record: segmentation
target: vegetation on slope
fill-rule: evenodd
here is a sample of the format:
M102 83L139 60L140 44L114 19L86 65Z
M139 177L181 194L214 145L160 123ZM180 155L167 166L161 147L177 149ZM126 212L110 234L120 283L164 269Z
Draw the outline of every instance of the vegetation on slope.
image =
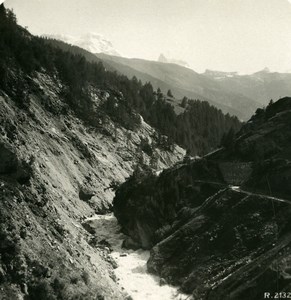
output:
M2 77L0 81L0 88L19 103L23 107L29 107L28 98L30 82L30 75L37 71L45 71L53 77L57 74L65 84L62 88L62 97L78 116L92 125L97 127L104 116L104 111L95 111L92 99L92 87L110 90L113 95L103 108L109 116L129 129L133 129L141 123L138 117L133 118L133 110L142 115L145 120L163 134L169 136L170 141L175 142L187 149L193 154L204 154L217 147L224 133L233 128L236 132L240 126L239 119L224 114L219 110L205 102L198 101L189 101L188 107L184 113L178 116L174 113L174 108L166 101L166 97L162 94L154 91L150 83L143 84L135 78L130 80L125 76L106 70L101 62L88 61L82 54L77 54L76 47L72 47L73 51L66 51L51 44L45 39L32 36L24 29L18 26L14 14L7 10L1 4L0 13L0 72ZM58 113L67 113L64 109Z

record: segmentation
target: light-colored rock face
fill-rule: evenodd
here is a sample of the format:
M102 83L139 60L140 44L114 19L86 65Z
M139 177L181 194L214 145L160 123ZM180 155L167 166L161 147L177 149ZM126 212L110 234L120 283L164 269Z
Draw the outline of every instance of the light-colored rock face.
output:
M23 227L27 233L27 237L20 240L20 246L22 253L46 266L51 265L52 278L63 269L86 270L90 278L89 291L97 287L101 294L107 299L122 299L123 297L116 285L112 268L108 262L104 261L97 249L92 248L88 243L91 235L81 226L83 219L99 212L104 213L110 207L114 194L111 187L122 182L132 174L134 168L141 160L147 164L151 164L151 158L140 149L141 140L146 138L149 143L154 141L156 133L145 121L137 131L129 131L108 120L98 128L88 127L70 113L58 116L47 111L43 102L47 99L56 106L62 100L58 97L60 84L43 74L39 74L34 80L40 92L30 94L30 105L29 112L18 109L10 98L5 95L0 96L0 115L1 129L0 142L11 146L15 152L19 160L31 164L33 175L29 182L21 186L17 182L15 186L0 177L1 199L0 210L10 215L17 231ZM157 171L165 168L181 159L186 152L175 145L173 152L154 149L156 159L155 164Z
M27 117L25 122L18 126L17 147L17 153L27 161L32 154L35 158L34 167L36 176L40 181L47 182L46 187L53 194L64 197L68 201L79 202L79 193L83 186L90 190L92 194L90 198L97 199L111 204L114 194L110 187L112 182L120 183L132 174L134 168L141 160L146 164L151 164L151 158L139 148L142 140L147 140L149 144L153 144L156 133L148 124L143 121L141 127L136 131L127 130L109 121L102 125L103 130L86 127L81 121L71 116L54 117L46 112L39 103L37 98L32 95L31 109L37 122L34 122ZM155 166L157 170L162 170L182 159L186 151L175 145L173 152L163 150L156 148L153 153L156 159ZM43 90L46 97L54 98L55 102L60 101L57 95L59 91L47 76L40 75L36 81ZM11 119L9 99L7 104L1 96L2 115L17 123L17 116ZM80 215L80 208L78 204L76 214ZM88 205L84 203L84 214ZM102 132L106 131L106 135Z

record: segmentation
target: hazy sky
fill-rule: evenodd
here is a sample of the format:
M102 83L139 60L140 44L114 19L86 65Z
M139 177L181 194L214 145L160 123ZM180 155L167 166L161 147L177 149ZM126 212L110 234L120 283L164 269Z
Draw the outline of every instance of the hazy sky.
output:
M6 6L14 9L20 24L27 26L32 33L39 34L47 33L52 34L63 33L61 34L79 35L89 32L94 32L102 34L112 42L118 52L127 57L137 57L156 60L160 53L164 53L168 57L187 61L194 70L201 72L207 68L227 71L254 72L269 66L270 70L286 71L291 69L291 1L285 0L80 0L5 0Z

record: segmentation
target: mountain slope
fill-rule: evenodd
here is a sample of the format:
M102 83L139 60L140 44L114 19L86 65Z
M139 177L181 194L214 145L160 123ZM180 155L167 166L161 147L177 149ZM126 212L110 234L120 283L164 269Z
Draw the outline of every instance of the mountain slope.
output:
M224 113L228 113L232 115L240 117L242 115L238 109L229 107L229 106L217 103L195 92L189 91L182 88L176 87L173 88L173 85L164 81L163 80L148 74L135 69L125 64L120 63L100 56L100 58L107 69L118 72L119 74L123 74L130 78L136 77L136 78L144 83L150 82L154 89L157 90L159 87L165 94L168 90L172 90L174 94L176 100L174 104L176 106L180 106L182 102L182 99L186 96L192 99L198 99L209 102L212 105L223 111Z
M103 69L99 69L98 65L86 64L84 58L49 47L40 39L34 37L15 23L15 16L0 4L0 66L1 70L0 87L0 298L12 300L21 299L31 300L80 299L127 299L126 293L118 284L114 270L116 263L111 257L109 249L102 244L102 236L89 234L83 221L96 213L103 214L110 211L114 189L131 174L138 165L147 166L159 170L174 163L185 155L185 151L176 145L172 145L170 150L165 150L158 140L159 134L136 113L128 108L118 90L101 85L94 85L94 81ZM119 95L118 111L124 119L122 121L107 113L106 104ZM86 69L82 76L83 81L78 78L79 71Z
M192 294L194 299L264 299L264 293L268 291L272 295L290 290L291 285L290 262L291 223L289 218L291 210L290 188L291 184L290 118L291 98L283 98L264 109L258 110L248 123L244 125L236 137L230 135L224 142L225 147L197 160L187 160L165 171L158 176L154 174L134 175L117 190L114 202L114 212L125 232L130 236L124 243L129 246L151 248L151 256L148 262L148 270L164 278L167 282L179 285L184 292Z
M90 53L80 48L71 46L59 41L46 39L40 41L55 47L73 53L77 57L71 62L77 66L72 67L76 74L72 77L66 63L66 58L56 61L60 66L63 75L69 83L74 89L81 83L77 80L83 81L80 75L86 67L85 62L82 57L84 56L88 62L97 62L98 69L90 72L85 73L83 77L87 74L98 73L94 78L90 77L89 79L94 81L94 84L101 85L105 85L113 91L117 89L120 92L115 92L115 99L111 98L107 103L107 113L123 122L133 123L126 115L126 110L130 110L134 109L144 117L145 121L155 128L163 134L169 136L169 142L174 141L189 151L194 155L200 155L211 151L219 145L222 137L227 132L232 128L236 132L241 125L237 118L228 115L224 115L221 111L205 102L199 101L188 101L181 103L174 97L168 97L159 92L154 91L151 83L142 84L135 76L131 81L123 75L112 72L116 66L109 62L103 61L105 68L100 63L99 59ZM81 109L84 116L84 109L86 109L87 115L91 115L90 106ZM86 100L86 96L83 89L75 92L80 94ZM123 70L129 72L133 71L128 67L123 65ZM76 100L76 107L80 107L80 101ZM114 102L122 102L121 107ZM74 98L76 95L68 96Z
M166 63L172 63L183 66L184 67L189 67L188 63L184 61L175 59L170 59L166 57L165 56L164 54L160 54L160 56L159 56L157 61L159 62Z
M138 59L129 59L121 57L117 57L100 54L97 56L108 62L113 61L128 66L137 71L147 74L164 82L170 86L173 93L178 97L182 94L185 96L195 99L204 100L222 109L226 113L235 111L239 117L245 119L251 116L252 112L260 106L256 101L234 92L222 89L215 81L202 75L197 73L190 69L174 64L163 63ZM143 78L137 78L143 80Z
M29 94L30 103L28 111L18 108L13 99L2 93L1 99L1 136L0 140L1 222L1 275L0 284L6 293L14 284L16 292L21 287L22 295L27 294L28 299L36 299L39 292L47 293L51 298L54 294L63 293L62 299L69 299L74 296L85 297L92 299L98 295L111 299L124 299L114 281L113 270L107 253L90 246L89 242L91 237L82 227L82 220L95 213L104 213L110 210L113 194L111 187L125 180L141 160L146 164L151 164L151 159L142 149L142 139L154 141L155 131L144 122L138 132L132 132L108 120L97 129L88 126L74 116L71 110L65 115L59 116L51 111L62 107L62 101L59 96L54 80L45 74L39 74L33 80L36 91ZM155 167L162 168L182 157L185 152L179 148L170 153L157 148L153 151L156 158ZM46 273L34 273L35 266ZM78 284L71 284L75 275ZM15 253L8 247L18 247ZM48 98L51 102L50 107L45 103ZM54 287L54 282L60 282L60 286ZM23 265L17 263L21 258ZM87 278L85 283L82 277ZM8 285L9 289L4 288Z
M165 82L158 78L152 76L146 73L141 72L125 64L120 63L115 61L104 56L100 57L100 58L88 51L79 47L68 44L64 42L59 39L49 38L45 38L45 42L53 46L61 49L75 54L79 54L83 56L90 62L102 63L108 71L116 72L121 75L124 74L130 79L135 77L142 81L144 84L150 82L154 89L156 90L160 87L162 91L168 92L167 91L173 88L170 84ZM216 107L220 109L224 112L229 112L231 115L240 116L239 110L227 106L222 104L219 104L204 97L194 92L184 90L176 87L174 90L176 102L175 100L174 106L179 107L181 103L181 99L186 95L191 99L201 99L208 102ZM181 110L179 108L178 112L179 114Z
M192 99L197 99L204 100L221 109L223 112L235 115L244 120L248 119L256 108L267 104L270 99L276 100L286 95L291 95L290 74L272 73L266 70L249 75L239 75L235 72L223 72L207 70L204 74L199 74L190 69L175 63L170 62L162 56L160 62L149 61L140 59L129 59L104 52L97 55L110 70L114 70L131 78L135 76L144 83L151 82L156 90L159 86L165 94L170 88L178 100L186 96Z

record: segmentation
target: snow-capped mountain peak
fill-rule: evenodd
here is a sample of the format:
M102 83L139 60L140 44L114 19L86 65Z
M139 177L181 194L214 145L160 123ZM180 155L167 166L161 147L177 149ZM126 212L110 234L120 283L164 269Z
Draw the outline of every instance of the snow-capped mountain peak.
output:
M117 50L113 47L113 44L102 35L94 32L90 32L78 37L77 37L69 35L65 35L61 34L57 35L44 35L47 37L63 41L72 45L74 45L84 49L94 54L99 53L104 53L109 55L120 56L120 55Z
M120 56L120 55L113 46L112 43L103 36L99 34L91 32L80 37L80 38L77 42L77 46L78 46L85 49L90 52L95 53L100 53L100 52L111 55Z
M229 72L221 71L206 69L203 75L207 76L208 77L212 78L216 80L219 80L227 78L231 78L239 75L238 74L237 72Z

